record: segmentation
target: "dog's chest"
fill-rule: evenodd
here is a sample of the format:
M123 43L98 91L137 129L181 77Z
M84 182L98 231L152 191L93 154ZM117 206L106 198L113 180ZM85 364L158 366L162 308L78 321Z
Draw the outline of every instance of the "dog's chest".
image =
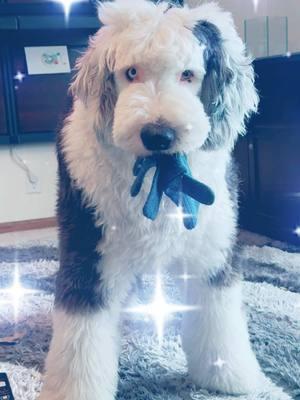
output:
M181 217L175 204L165 197L162 200L157 218L153 221L147 218L143 214L143 207L147 198L149 186L151 183L151 176L149 176L145 183L145 187L135 199L130 196L130 183L126 184L120 180L114 181L114 185L99 197L98 207L101 210L100 217L105 227L105 235L104 239L100 244L100 249L102 253L122 253L122 257L132 264L138 262L140 267L144 268L143 261L147 262L167 264L171 258L175 257L181 253L185 242L187 232L183 225Z
M184 228L180 211L171 200L164 196L160 206L157 218L152 221L143 216L143 208L151 187L154 170L149 170L143 184L142 190L137 197L131 197L130 190L134 180L132 169L135 160L124 157L119 153L109 153L100 147L93 147L93 151L85 151L85 158L80 154L75 158L73 146L65 154L71 174L85 194L91 206L95 207L98 226L104 226L104 234L98 247L102 254L120 254L128 262L135 263L145 259L164 263L168 259L182 254L188 241L190 247L199 247L199 239L207 227L208 221L216 211L216 205L211 207L201 206L199 222L195 230L188 231ZM197 153L192 157L188 157L194 178L210 186L215 193L217 199L223 198L224 184L224 173L226 158L221 154ZM222 210L225 205L222 201ZM74 141L69 142L74 145Z

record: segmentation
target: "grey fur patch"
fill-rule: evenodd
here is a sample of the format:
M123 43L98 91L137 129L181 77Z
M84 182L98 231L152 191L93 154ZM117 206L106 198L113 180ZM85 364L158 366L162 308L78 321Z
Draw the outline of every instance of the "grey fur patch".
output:
M99 97L100 105L100 109L102 117L102 126L103 128L107 127L108 128L112 126L114 115L114 111L117 100L117 93L114 74L109 70L107 66L105 66L102 80L100 86L100 93Z
M242 275L239 271L239 269L234 267L230 264L226 264L225 266L214 275L209 278L209 286L222 288L223 287L229 287L240 280L242 276Z
M59 166L59 189L57 207L57 213L59 229L59 259L60 263L59 270L57 274L55 299L56 306L60 307L69 312L73 313L94 311L106 305L107 301L107 295L101 279L101 257L96 248L104 233L104 228L95 225L94 209L90 207L86 204L82 190L76 187L75 183L71 178L68 171L61 147L60 137L57 144L57 150Z
M240 254L239 247L235 242L237 237L234 237L233 240L232 249L228 250L227 260L223 268L219 269L217 273L209 278L209 285L216 287L228 287L238 281L242 276L240 264L240 259L238 255ZM235 213L236 220L238 216L238 188L239 182L237 165L232 158L230 162L227 166L226 173L226 180L227 186L232 204L233 209Z
M92 44L88 49L76 62L76 73L70 87L70 94L79 97L86 105L90 98L99 99L99 106L101 113L101 124L103 128L111 126L113 119L114 110L117 99L117 93L114 75L105 62L103 68L99 68L99 60L97 60L94 54L95 50Z
M240 182L238 166L236 162L232 157L231 159L227 166L225 176L226 182L233 208L234 209L236 218L238 217L239 194L239 180Z
M232 249L228 251L227 260L223 267L219 269L216 273L210 276L208 280L208 284L213 287L218 287L220 288L225 287L229 287L239 281L242 277L241 266L240 267L241 260L239 256L238 257L239 251L239 246L236 244L234 244Z
M167 10L167 11L171 8L175 6L176 7L183 7L184 3L184 0L168 0L167 2L169 5L168 9ZM153 2L157 4L158 4L162 1L160 0L150 0Z
M206 72L199 95L200 99L203 104L206 114L210 117L210 121L212 128L210 133L206 141L202 147L205 150L212 150L222 147L226 141L226 138L219 134L216 134L215 130L218 123L224 119L226 110L224 104L224 92L225 88L232 80L233 76L231 71L227 68L226 63L221 34L218 28L213 24L207 21L199 21L194 28L193 32L200 44L205 46L204 57Z

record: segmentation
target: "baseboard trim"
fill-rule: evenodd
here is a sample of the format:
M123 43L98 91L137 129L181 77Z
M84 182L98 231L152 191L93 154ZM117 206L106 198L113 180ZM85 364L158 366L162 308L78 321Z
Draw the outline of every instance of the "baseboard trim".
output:
M38 229L48 228L57 226L56 218L54 217L49 217L51 218L46 218L30 220L19 221L3 223L0 223L0 234L3 233L22 231Z

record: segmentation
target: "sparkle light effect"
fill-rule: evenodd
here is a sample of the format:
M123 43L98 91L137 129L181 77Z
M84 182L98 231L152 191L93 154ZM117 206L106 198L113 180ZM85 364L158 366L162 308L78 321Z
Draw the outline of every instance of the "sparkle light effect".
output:
M64 8L64 11L66 20L68 20L71 8L73 3L83 1L81 0L53 0L60 3L61 3Z
M299 309L300 311L300 300L298 303L294 304L294 308Z
M14 79L20 81L18 82L22 83L24 78L25 78L26 75L21 72L22 71L17 71L16 76L15 74Z
M298 226L294 231L295 234L299 237L300 237L300 226Z
M21 298L25 295L32 294L37 292L37 290L29 289L23 287L20 281L20 277L19 270L18 266L16 264L14 271L14 278L12 286L7 288L0 289L0 305L7 305L12 304L14 312L14 317L16 322L17 321L19 312ZM5 299L1 299L4 297L8 297L9 300Z
M253 3L255 12L257 12L258 7L259 3L259 0L253 0Z
M222 360L219 356L218 359L214 362L213 363L214 366L216 366L221 369L226 363L226 361Z
M153 302L149 304L139 305L135 307L132 307L125 309L125 312L144 314L148 317L151 317L155 322L158 340L160 346L162 345L164 332L164 325L166 320L170 318L172 314L181 312L192 311L198 309L198 307L190 306L186 305L174 304L167 303L164 297L163 292L161 278L160 274L158 272L156 279L156 284L154 297Z
M179 278L184 280L185 282L187 281L195 278L195 276L187 273L186 272L184 273L183 274L179 276Z
M192 216L193 215L189 214L183 212L183 208L181 206L177 206L179 207L176 207L176 211L175 213L171 213L167 214L167 217L175 219L177 219L181 227L183 227L182 226L184 219Z
M186 129L187 131L191 131L193 129L193 125L189 123L189 124L186 125Z

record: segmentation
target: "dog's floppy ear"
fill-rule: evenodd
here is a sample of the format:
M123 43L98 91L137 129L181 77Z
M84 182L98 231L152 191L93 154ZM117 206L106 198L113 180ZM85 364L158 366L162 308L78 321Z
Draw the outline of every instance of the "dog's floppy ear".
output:
M193 32L199 42L199 46L204 46L204 60L206 72L199 95L206 112L210 118L212 128L208 138L204 145L205 149L215 149L225 145L233 146L238 134L245 134L245 121L251 114L257 110L258 98L254 85L254 75L253 68L249 59L246 55L245 48L234 27L234 23L230 14L221 10L214 2L192 9L193 19L196 14L198 18L193 27Z
M73 80L70 87L70 91L73 96L77 97L85 103L87 103L88 99L92 97L93 98L99 94L100 90L100 66L99 66L95 56L95 49L90 45L86 51L82 56L77 59L75 67L76 72Z
M70 87L70 91L73 96L80 99L85 105L92 104L97 106L100 113L100 128L104 128L112 123L113 115L112 115L116 101L116 90L114 78L114 74L107 64L105 50L104 39L105 35L101 35L103 27L91 40L90 38L89 46L85 53L77 60L75 68L76 72Z

